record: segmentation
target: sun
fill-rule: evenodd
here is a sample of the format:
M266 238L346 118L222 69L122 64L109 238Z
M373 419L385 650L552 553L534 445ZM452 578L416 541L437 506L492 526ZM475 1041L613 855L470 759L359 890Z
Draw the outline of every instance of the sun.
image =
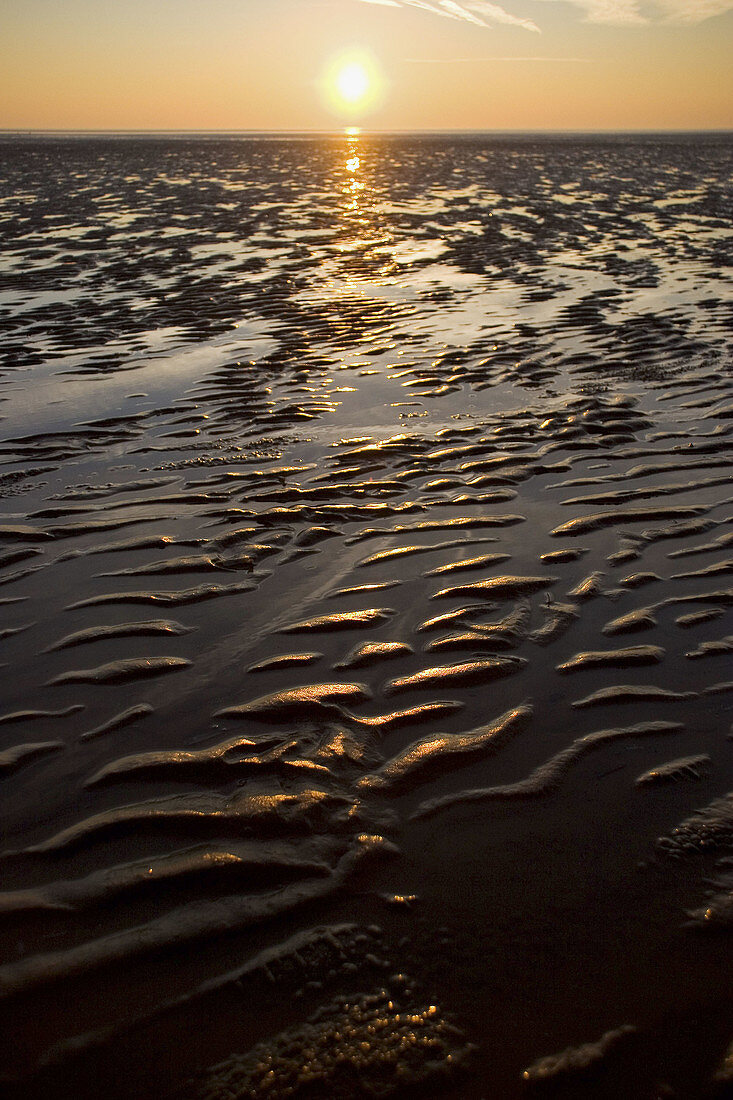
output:
M375 110L383 102L386 84L377 61L369 52L362 49L356 49L333 56L324 70L320 80L321 94L330 111L347 122L351 122Z
M358 62L350 62L342 66L337 72L335 82L337 93L347 105L357 105L367 96L370 86L370 78L364 66Z

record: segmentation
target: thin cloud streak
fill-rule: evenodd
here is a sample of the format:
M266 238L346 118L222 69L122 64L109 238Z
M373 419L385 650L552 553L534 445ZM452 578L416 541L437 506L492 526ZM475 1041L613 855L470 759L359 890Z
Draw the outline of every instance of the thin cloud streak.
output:
M584 14L585 22L630 27L639 27L664 24L695 25L733 10L733 0L536 0L546 4L570 3ZM536 33L541 33L541 29L533 20L517 16L489 0L411 0L359 0L359 2L397 9L413 8L430 14L468 23L488 29L496 24L517 27Z
M521 18L512 14L502 7L487 0L467 0L462 4L454 0L400 0L359 0L359 2L394 8L414 8L435 15L469 23L486 29L493 23L517 27L540 34L540 28L532 20Z
M582 9L586 14L586 21L593 23L603 23L615 25L646 25L649 21L641 12L637 0L569 0L569 2ZM559 0L540 0L545 3L557 3Z
M517 62L522 63L563 63L592 64L591 59L576 57L548 57L526 56L485 56L479 57L422 58L404 58L404 63L419 64L447 64L470 63L513 63Z
M645 4L637 0L567 0L583 11L588 22L624 26L642 26L654 23L698 24L712 18L733 10L733 0L646 0ZM545 3L556 3L560 0L538 0Z
M733 0L654 0L658 7L665 11L670 21L691 24L698 23L733 10Z
M453 16L458 19L462 19L480 26L485 26L482 20L478 18L465 8L453 0L440 0L441 6L446 14Z
M502 24L518 26L536 33L541 33L539 26L532 20L516 17L498 5L487 0L466 0L466 6L484 18Z

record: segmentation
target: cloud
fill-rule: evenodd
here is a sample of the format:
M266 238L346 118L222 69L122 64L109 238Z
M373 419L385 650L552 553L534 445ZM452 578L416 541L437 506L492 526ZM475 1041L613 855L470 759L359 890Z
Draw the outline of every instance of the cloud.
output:
M590 58L572 57L513 56L467 56L465 57L426 58L405 58L405 63L424 64L455 64L478 63L568 63L591 64Z
M583 12L586 22L630 27L654 24L695 24L733 10L733 0L537 0L543 3L570 3ZM415 8L428 13L485 27L497 24L517 27L540 34L540 28L533 20L516 16L498 4L485 0L386 0L359 0L363 2L393 8Z
M453 0L439 0L442 9L449 15L451 15L458 19L462 19L480 26L485 26L482 20L478 18L468 10Z
M568 1L584 11L588 22L631 26L662 22L667 23L694 24L733 10L733 0L643 0L570 0ZM557 4L558 0L543 0Z
M733 0L655 0L656 5L665 12L669 21L692 24L697 23L733 10Z
M479 14L484 18L503 24L518 26L540 34L540 28L532 20L516 17L499 6L486 0L466 0L466 7Z
M585 11L587 21L594 23L603 23L619 25L639 25L646 24L648 20L640 10L638 0L570 0L571 3ZM557 2L557 0L544 0L544 2Z
M462 18L454 12L447 10L441 4L439 7L440 0L436 3L432 3L427 0L400 0L399 7L410 7L419 9L435 15L439 15L448 18ZM456 3L456 8L460 7Z
M514 16L499 5L485 0L464 0L463 4L454 0L360 0L362 2L395 8L416 8L431 14L465 22L486 28L495 23L513 26L539 33L540 28L531 20Z

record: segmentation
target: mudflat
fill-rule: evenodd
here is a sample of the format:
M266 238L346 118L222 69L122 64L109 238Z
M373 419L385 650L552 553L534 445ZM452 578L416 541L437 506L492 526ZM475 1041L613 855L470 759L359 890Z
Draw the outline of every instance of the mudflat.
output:
M713 135L572 137L380 136L0 139L0 783L0 1003L3 1094L15 1100L308 1097L716 1097L733 1087L733 612L730 139Z

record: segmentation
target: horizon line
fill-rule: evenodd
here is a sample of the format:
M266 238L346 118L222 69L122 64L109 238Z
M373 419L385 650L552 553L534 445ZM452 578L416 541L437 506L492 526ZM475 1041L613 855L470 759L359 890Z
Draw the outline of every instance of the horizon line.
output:
M173 134L198 135L347 135L358 135L481 134L733 134L733 127L623 127L513 128L509 127L487 128L436 127L402 128L371 128L344 125L339 127L298 129L292 128L120 128L0 127L0 136L71 135L169 135Z

